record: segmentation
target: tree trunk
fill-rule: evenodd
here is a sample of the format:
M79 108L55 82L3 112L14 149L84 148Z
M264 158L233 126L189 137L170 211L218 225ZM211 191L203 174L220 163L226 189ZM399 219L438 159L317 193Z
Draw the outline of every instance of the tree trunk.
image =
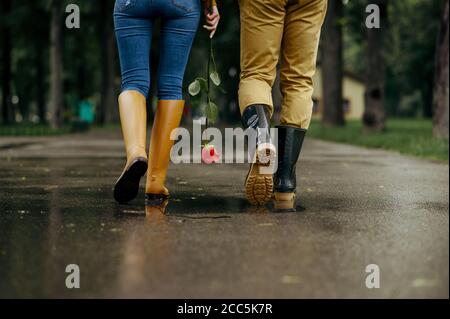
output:
M441 25L437 45L436 59L435 76L434 88L433 107L434 112L433 121L433 133L435 137L449 139L449 1L446 0L445 3L441 21Z
M58 0L51 0L51 6L50 47L50 102L51 124L52 128L58 128L62 126L63 122L64 93L63 90L63 68L62 35L62 2Z
M365 129L379 132L385 130L385 109L384 105L385 99L385 75L386 65L384 53L385 47L385 40L388 29L388 17L387 13L388 7L388 0L375 0L372 2L380 8L380 28L367 29L367 62L365 104L365 109L363 117L363 121Z
M20 98L17 103L18 109L19 112L23 122L27 122L29 119L30 110L31 98L30 93L32 89L31 84L30 82L26 83L22 83L20 87L20 92L19 90L19 86L20 85L16 84L16 90L19 95L20 93Z
M2 36L2 68L3 70L1 78L2 100L1 107L2 105L2 120L4 124L8 124L12 123L13 119L13 114L11 100L11 79L12 81L11 66L12 61L11 58L12 45L11 36L11 29L9 25L9 20L7 21L3 21L1 28ZM5 17L10 15L12 6L11 4L11 0L2 0L1 3L2 15Z
M36 85L37 87L36 92L37 112L40 124L44 124L47 122L46 115L46 103L45 96L46 92L45 83L44 78L45 80L45 75L44 52L45 50L42 44L38 44L36 48L37 52L36 58L35 63L36 61Z
M117 119L117 100L114 81L115 75L115 47L114 45L115 37L112 18L113 2L109 0L101 0L100 5L100 16L102 16L100 28L101 72L101 97L96 114L96 120L97 124L103 124L107 122L111 122Z
M327 17L323 28L322 51L322 75L323 83L322 122L327 125L340 126L345 125L343 106L343 60L342 37L342 27L340 21L343 15L343 5L341 0L334 0L329 2Z

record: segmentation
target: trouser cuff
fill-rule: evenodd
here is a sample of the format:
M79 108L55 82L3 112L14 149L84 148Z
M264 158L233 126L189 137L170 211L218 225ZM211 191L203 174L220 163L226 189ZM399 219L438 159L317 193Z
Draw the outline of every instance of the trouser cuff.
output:
M258 80L252 79L243 79L240 84L239 91L239 103L241 115L248 106L258 104L266 105L269 112L270 117L272 116L273 112L272 89L266 82Z

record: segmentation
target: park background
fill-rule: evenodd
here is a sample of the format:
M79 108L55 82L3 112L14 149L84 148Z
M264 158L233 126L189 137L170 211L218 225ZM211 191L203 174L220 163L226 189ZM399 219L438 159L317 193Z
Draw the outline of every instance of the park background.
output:
M372 0L332 0L323 30L319 56L319 67L315 78L314 119L309 135L313 137L377 148L382 148L442 161L448 161L448 0ZM114 0L76 1L81 13L81 28L69 29L65 27L66 6L74 1L28 0L2 0L0 4L0 75L0 136L33 135L56 135L89 130L118 130L117 96L120 88L120 73L112 19ZM215 56L221 80L221 90L214 90L214 99L219 107L218 126L239 125L239 114L237 100L239 77L239 9L237 0L220 0L222 18L214 43ZM197 76L205 74L209 47L206 31L199 29L192 52L185 80L185 90ZM369 29L365 26L366 8L369 3L378 4L381 15L381 29ZM191 118L202 115L202 109L194 106L186 93L187 104L185 124L189 125ZM152 46L152 79L154 79L158 60L158 23ZM155 104L155 81L153 81L148 116L151 123ZM281 95L276 84L274 91L276 110L274 122L278 116Z
M297 167L298 199L297 213L273 213L272 206L252 207L246 200L243 186L248 164L172 164L166 181L172 198L164 211L144 204L144 178L138 198L127 205L119 205L112 198L112 188L126 161L117 110L120 79L112 20L113 0L73 0L81 9L81 29L68 29L65 25L67 1L0 0L0 298L251 298L449 298L449 184L448 145L448 0L330 0L327 20L323 29L315 87L315 117ZM239 75L239 9L236 0L220 0L222 20L213 46L222 85L213 89L213 100L218 106L217 128L240 126L237 98ZM187 94L189 84L199 76L207 76L208 34L200 28L195 42L185 80L187 107L183 125L191 128L193 118L201 116L204 98L196 101ZM381 10L381 29L366 29L366 5L377 3ZM81 271L81 289L67 289L65 271L68 264L77 264ZM381 289L367 289L367 265L377 264L381 272ZM154 81L148 111L150 127L155 105L155 85ZM155 31L152 65L157 65L159 37ZM279 115L280 92L276 85L273 95L277 105L274 125ZM373 149L338 143L333 141L362 145Z

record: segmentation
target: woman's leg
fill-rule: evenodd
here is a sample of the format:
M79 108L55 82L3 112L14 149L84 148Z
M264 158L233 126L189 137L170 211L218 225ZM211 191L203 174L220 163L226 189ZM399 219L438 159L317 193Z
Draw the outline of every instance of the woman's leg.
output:
M199 22L201 8L198 0L174 0L173 12L179 12L174 16L164 17L161 24L160 59L158 73L158 100L183 100L182 88L184 76L190 53ZM168 1L169 4L173 1Z
M149 13L149 8L145 1L131 0L117 0L115 5L114 16L115 29L120 59L122 79L122 92L119 98L119 110L127 157L126 165L114 188L114 197L119 203L127 202L135 198L138 194L140 178L144 175L147 169L146 136L146 101L150 84L150 77L149 58L151 39L152 21L142 13Z
M152 200L166 197L170 194L164 185L170 160L170 152L174 142L170 138L171 132L179 126L182 117L184 106L182 87L184 75L190 52L200 18L200 5L198 0L179 0L175 1L165 1L166 6L162 12L170 12L168 16L163 17L161 35L160 63L158 73L158 95L159 101L152 131L149 154L149 167L147 175L146 194L150 204Z
M131 90L137 91L147 98L150 85L150 62L149 58L151 45L153 21L150 17L150 8L148 1L130 0L117 0L115 5L114 14L114 20L117 43L119 54L122 80L121 91L123 92Z

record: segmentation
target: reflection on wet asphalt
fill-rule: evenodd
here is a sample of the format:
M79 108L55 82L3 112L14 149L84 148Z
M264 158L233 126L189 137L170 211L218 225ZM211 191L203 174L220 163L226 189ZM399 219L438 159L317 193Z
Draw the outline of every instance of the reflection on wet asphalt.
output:
M114 204L111 188L124 162L115 156L20 157L0 156L0 297L169 297L190 298L213 297L296 298L313 297L448 297L448 165L437 164L380 152L341 147L328 143L309 141L298 172L302 201L297 213L274 213L271 206L256 208L248 205L243 195L242 183L246 173L246 165L176 165L171 167L168 183L172 196L165 209L144 208L143 183L139 198L128 205ZM382 274L381 288L369 290L365 286L365 266L372 263L379 264ZM81 289L71 291L65 287L65 266L76 263L81 269Z

